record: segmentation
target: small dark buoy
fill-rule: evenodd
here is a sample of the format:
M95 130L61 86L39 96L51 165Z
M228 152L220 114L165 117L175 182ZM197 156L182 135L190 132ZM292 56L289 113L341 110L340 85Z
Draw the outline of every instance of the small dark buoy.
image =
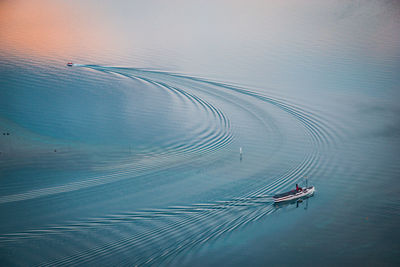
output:
M7 135L10 135L8 132Z
M3 135L6 135L6 133L3 133Z
M55 152L57 152L56 148L54 151Z

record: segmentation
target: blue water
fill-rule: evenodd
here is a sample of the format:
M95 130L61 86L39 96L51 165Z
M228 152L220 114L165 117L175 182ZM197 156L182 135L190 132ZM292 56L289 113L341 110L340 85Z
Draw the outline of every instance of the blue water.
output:
M350 3L329 1L271 3L259 2L210 2L207 6L186 2L126 2L106 3L70 1L66 3L42 0L31 3L1 2L0 75L0 262L3 266L25 265L169 265L173 266L236 265L325 265L343 266L376 265L395 266L399 264L400 190L397 185L399 176L400 136L399 106L400 64L399 6L396 2L362 1ZM296 183L305 185L305 178L316 187L316 194L303 202L276 206L271 196L294 188ZM76 63L72 68L65 65L70 61Z

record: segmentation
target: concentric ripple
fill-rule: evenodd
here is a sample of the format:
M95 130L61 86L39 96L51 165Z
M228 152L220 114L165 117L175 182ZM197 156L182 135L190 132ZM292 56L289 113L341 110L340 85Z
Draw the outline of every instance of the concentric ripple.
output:
M17 194L0 197L0 205L82 190L156 173L161 175L166 169L184 170L188 164L196 164L196 168L205 168L216 160L226 165L232 157L232 152L239 144L241 136L249 130L235 117L229 117L233 110L240 110L240 114L249 118L269 135L265 140L257 140L269 148L265 153L271 162L267 164L254 163L241 185L240 192L207 202L153 209L142 209L78 220L69 223L53 225L36 229L0 235L0 244L4 245L28 248L31 253L24 258L28 262L45 266L100 263L104 265L113 264L141 265L146 264L173 264L176 256L235 230L278 210L272 203L271 194L285 189L307 176L317 179L323 171L329 170L330 159L323 152L334 147L339 137L332 121L304 106L297 104L287 98L263 94L247 88L179 74L134 68L122 68L91 65L79 65L81 67L102 72L106 75L114 74L130 79L153 85L160 89L168 92L184 103L189 103L206 115L205 123L195 124L189 131L191 135L164 143L162 147L150 148L141 152L146 156L138 161L130 162L126 160L112 166L109 174L95 177L88 177L82 180L59 186L39 189ZM283 168L272 173L268 164L273 164L277 155L287 155L279 147L292 140L301 144L299 151ZM290 135L285 142L280 127L294 127L293 136L298 136L298 140ZM52 253L52 245L65 239L65 244ZM273 116L277 116L293 124L284 126ZM39 252L46 251L46 255Z
M183 137L165 141L162 146L154 147L147 147L140 150L140 158L133 161L131 156L126 159L121 159L107 168L110 173L104 175L87 177L87 179L51 187L37 189L11 195L0 196L0 204L32 199L74 191L97 186L115 182L125 179L129 179L176 166L180 166L184 161L187 163L195 160L199 163L208 157L212 156L212 152L216 151L231 143L234 137L229 120L223 112L211 104L197 96L189 93L177 87L171 86L162 82L155 81L145 78L140 78L121 73L126 77L139 80L154 85L162 90L166 90L186 105L190 105L199 112L206 115L206 119L202 120L191 129L185 129L190 133ZM111 72L111 70L104 70L104 72Z

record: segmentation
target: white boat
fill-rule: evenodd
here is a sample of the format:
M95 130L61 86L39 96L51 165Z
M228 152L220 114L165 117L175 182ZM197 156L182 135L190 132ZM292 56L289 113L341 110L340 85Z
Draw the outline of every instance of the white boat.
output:
M313 195L315 191L315 187L313 186L308 187L304 188L298 187L298 185L296 185L296 189L291 191L279 194L277 194L273 196L275 204L276 203L306 198Z

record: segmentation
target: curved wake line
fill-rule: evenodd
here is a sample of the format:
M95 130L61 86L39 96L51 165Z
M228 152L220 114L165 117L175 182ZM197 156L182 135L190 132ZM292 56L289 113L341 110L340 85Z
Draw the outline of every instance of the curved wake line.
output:
M200 133L199 138L192 138L176 142L171 142L167 147L159 148L159 150L143 151L149 154L156 154L156 159L154 156L149 159L144 159L137 163L133 169L119 171L111 174L95 177L82 181L75 182L53 187L31 190L27 192L4 196L0 197L0 204L27 200L80 190L96 186L107 184L148 174L154 171L155 168L168 169L174 166L178 166L182 164L182 157L189 158L192 153L192 157L197 157L206 153L214 152L226 146L233 141L234 136L231 130L230 121L223 112L206 101L181 89L143 77L134 77L122 73L118 73L129 78L137 78L163 88L174 92L184 97L194 104L201 106L202 109L211 114L214 119L217 120L220 127L216 128L205 127ZM199 139L202 141L193 143L192 139ZM111 71L102 70L106 73Z
M332 136L326 133L317 121L313 120L309 114L305 114L301 109L297 109L290 105L282 101L275 100L270 97L263 96L247 90L239 89L234 90L243 94L249 95L276 106L298 119L302 123L309 133L314 143L315 147L314 151L302 165L290 175L282 177L269 185L254 192L249 194L241 199L245 201L254 197L260 196L260 194L264 194L274 186L273 190L277 190L292 182L300 175L306 173L306 171L318 164L318 147L328 143ZM232 230L248 222L256 220L267 214L271 213L274 209L268 208L263 212L256 216L252 216L248 219L235 224L237 217L227 223L234 223L233 227L223 227L225 224L217 226L218 231L210 230L201 232L205 237L198 239L193 239L186 237L187 240L192 240L185 244L179 246L174 249L166 249L159 257L165 257L179 252L192 246L203 243L212 238L218 237L224 233ZM135 242L136 245L140 245L136 242L142 241L141 246L143 246L143 242L157 238L159 238L161 229L169 232L163 234L165 235L177 227L187 226L190 221L184 220L179 225L175 224L155 231L151 234L140 235L140 239ZM106 248L111 246L119 250L123 248L128 249L127 244L134 241L136 237L132 237L125 240L120 240L117 244L113 243L106 244ZM246 209L254 204L250 201L251 204L241 202L229 201L225 203L226 210L231 211L233 207L246 207ZM98 248L99 249L77 256L81 259L85 259L89 261L99 253L104 253L104 249ZM158 211L151 212L150 217L154 216L175 215L183 213L181 209L178 213L165 213ZM202 216L194 217L191 222L196 224L200 223L204 220L209 220L210 216ZM155 260L158 255L153 255L145 261L145 259L139 259L134 262L145 263L149 263ZM217 211L211 209L213 215L217 215L225 210L218 207ZM75 259L69 258L59 261L51 263L67 263ZM184 214L192 212L197 209L190 208L185 210ZM141 219L147 218L146 214L140 214ZM210 210L209 205L206 205L208 211ZM91 258L88 254L91 254Z
M276 209L272 204L271 194L278 191L299 180L301 176L313 173L318 173L317 166L328 164L326 160L321 162L320 151L335 144L336 133L330 130L321 118L316 118L309 112L284 100L264 95L242 88L196 78L163 72L150 71L139 69L129 69L140 73L140 75L134 75L130 78L142 79L188 97L213 113L225 129L230 129L229 123L219 111L207 102L190 95L175 86L146 77L146 74L154 74L181 79L186 79L207 84L211 86L249 96L276 107L298 120L303 126L312 142L313 148L312 152L306 156L302 162L268 184L237 198L229 200L205 204L197 204L181 207L170 207L165 209L134 212L94 219L88 222L79 222L64 226L57 226L41 231L32 231L0 237L0 242L11 242L24 239L39 238L49 238L50 233L55 235L70 233L78 233L98 227L112 226L121 223L134 227L136 222L142 221L167 220L162 226L157 226L145 231L140 231L135 235L129 235L130 231L126 231L127 237L120 236L112 240L66 257L60 258L44 263L44 265L72 264L93 262L99 257L111 257L114 252L122 253L133 248L141 253L132 261L138 264L161 263L171 259L181 252L217 238L225 234L274 212ZM120 73L121 68L114 68L89 65L82 66L99 70ZM155 252L151 249L155 242L164 250ZM185 152L193 151L190 148L185 147ZM203 145L214 138L210 137ZM230 137L226 137L229 143ZM177 144L171 144L172 148Z
M198 204L188 208L184 207L173 208L172 206L170 210L154 210L147 212L129 214L130 219L154 219L158 217L182 215L189 215L193 213L199 213L201 214L179 220L162 228L157 229L152 231L125 238L116 242L109 242L95 249L91 249L74 256L46 263L46 265L63 265L78 261L80 264L89 262L98 256L112 253L112 251L116 251L127 250L134 247L136 249L151 246L151 242L159 242L160 237L167 238L170 236L176 236L181 233L183 228L190 228L186 231L192 232L192 237L201 237L200 239L192 238L185 236L186 243L175 248L169 248L164 251L160 257L164 258L170 256L193 246L199 245L211 239L219 237L224 233L232 231L237 228L245 225L275 211L275 209L271 204L272 201L271 196L265 196L258 195L230 201L225 201L214 204ZM227 215L233 212L242 212L239 217L236 215L226 222ZM147 258L136 259L136 263L143 264L147 262ZM224 222L210 224L214 217ZM294 172L285 177L289 178L297 174ZM199 228L199 224L205 224L205 228ZM251 207L259 207L259 210L252 210ZM157 258L154 254L151 258L154 260ZM194 231L193 227L199 229L199 231Z
M220 127L216 128L210 128L208 124L204 126L206 128L201 131L203 138L196 138L192 137L185 140L177 141L171 145L163 148L164 153L179 148L179 153L188 153L206 151L212 151L222 147L220 144L226 145L232 141L233 135L231 131L230 122L224 113L213 105L199 97L175 86L171 86L165 83L153 80L145 77L135 76L109 69L96 69L96 70L108 73L113 73L132 79L141 80L172 92L190 101L194 106L199 106L209 114L211 114L214 119L217 120ZM203 140L200 142L193 143L193 141L198 139Z

